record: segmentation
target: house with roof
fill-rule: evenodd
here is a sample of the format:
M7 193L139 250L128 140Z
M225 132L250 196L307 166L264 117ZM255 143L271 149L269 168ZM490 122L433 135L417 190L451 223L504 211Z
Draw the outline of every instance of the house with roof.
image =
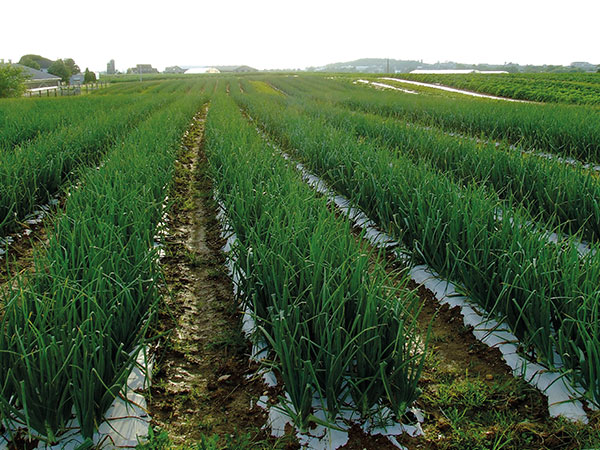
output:
M26 86L28 91L46 90L57 89L61 86L61 78L55 75L35 69L19 64L14 64L14 66L21 68L29 78L26 81Z
M571 62L570 66L577 69L580 69L587 72L594 72L597 70L597 66L594 65L588 62Z
M70 79L69 80L69 84L73 86L76 85L80 85L84 84L85 75L81 72L76 74L71 75Z
M135 68L129 68L127 71L128 74L155 74L159 73L158 69L154 68L153 68L151 64L137 64Z

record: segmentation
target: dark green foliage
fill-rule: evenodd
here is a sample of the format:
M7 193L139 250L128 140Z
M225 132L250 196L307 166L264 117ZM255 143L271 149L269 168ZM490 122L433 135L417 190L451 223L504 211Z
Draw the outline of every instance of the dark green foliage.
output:
M19 63L35 69L47 69L52 65L53 61L47 58L45 58L39 55L31 54L26 54L20 58Z
M94 72L90 72L88 68L86 68L84 75L84 83L91 83L96 82L96 75Z
M44 204L62 188L66 181L73 178L73 171L82 166L100 162L107 149L113 145L154 109L165 103L170 99L158 97L131 99L125 99L109 109L94 111L75 126L68 125L46 135L43 138L24 143L16 150L2 154L0 169L0 234L13 229L17 222L32 211L35 205Z
M74 61L72 58L68 58L64 60L64 63L67 68L71 74L71 75L76 74L81 72L81 71L79 67Z
M284 90L291 85L294 93L303 88L310 97L328 99L348 108L391 117L470 136L500 141L518 146L522 150L534 150L576 158L585 162L600 161L600 109L596 107L549 104L531 104L471 98L424 95L410 95L388 91L377 91L370 87L357 87L345 82L308 76L302 83L294 83L284 78L277 79L274 84Z
M26 91L25 82L27 77L22 68L9 64L0 64L0 98L17 97L21 96Z
M61 78L63 83L68 83L70 77L72 73L69 67L65 63L62 59L58 59L52 63L48 69L48 73L55 75Z
M338 128L353 132L357 135L388 146L393 155L398 152L410 157L417 163L426 163L465 184L482 184L488 186L509 203L524 206L536 220L548 229L555 229L572 234L582 234L586 240L600 241L600 182L587 171L558 161L523 154L505 145L500 146L452 136L437 129L420 127L391 118L384 118L373 114L351 111L322 102L305 102L300 103L306 112L334 124Z
M23 57L22 57L19 63L25 66L38 70L42 69L41 68L40 64L31 56L33 55L27 55Z

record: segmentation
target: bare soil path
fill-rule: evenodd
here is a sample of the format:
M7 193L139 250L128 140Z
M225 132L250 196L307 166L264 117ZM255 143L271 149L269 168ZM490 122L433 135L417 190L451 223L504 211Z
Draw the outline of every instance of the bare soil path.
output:
M176 168L174 188L171 193L173 202L169 219L169 233L162 262L170 295L165 295L165 305L159 316L159 331L167 333L159 346L149 402L149 410L154 426L167 432L173 444L188 445L218 434L221 445L236 445L240 448L271 448L277 444L260 429L266 421L264 411L256 406L256 402L266 389L261 380L254 375L258 367L249 363L250 348L242 336L240 316L232 285L225 268L225 257L221 250L224 243L220 235L220 227L216 217L216 205L212 197L207 160L202 150L204 123L208 108L206 107L195 118L185 138Z

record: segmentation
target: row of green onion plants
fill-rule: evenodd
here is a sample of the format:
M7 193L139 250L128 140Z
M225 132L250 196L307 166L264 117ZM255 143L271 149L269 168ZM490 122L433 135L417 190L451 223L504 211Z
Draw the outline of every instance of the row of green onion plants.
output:
M296 97L286 99L288 103L297 105L313 116L318 117L340 128L389 147L393 153L399 152L408 156L417 164L426 163L446 174L450 174L461 183L478 183L487 185L510 204L523 206L531 215L534 220L553 230L578 235L589 241L600 240L600 180L586 172L554 160L533 157L488 143L482 143L454 138L434 129L429 130L418 128L392 118L384 118L372 114L352 111L321 102L296 101Z
M600 110L595 107L563 105L514 103L510 102L468 98L460 99L426 95L414 95L401 93L394 91L382 91L362 86L354 86L347 81L329 80L312 76L300 80L280 77L273 79L272 83L285 91L289 88L301 83L307 84L310 90L320 96L328 96L331 100L353 109L366 111L381 115L396 117L449 131L456 131L468 135L506 142L520 146L525 150L536 150L574 158L589 162L600 162ZM344 89L338 89L341 84L345 84ZM336 89L330 89L337 84Z
M532 226L526 214L518 208L504 210L507 220L497 221L496 212L503 206L495 195L480 185L463 186L425 164L417 164L402 153L393 154L386 148L364 139L357 139L353 134L297 112L273 101L274 95L247 94L236 96L239 103L271 133L285 149L296 156L313 172L324 178L332 188L350 198L385 230L403 242L418 260L424 261L443 276L460 284L467 294L477 301L491 314L497 315L507 322L522 342L525 349L550 366L561 366L572 381L583 386L589 399L600 403L600 339L598 302L600 295L597 284L600 277L600 252L593 251L581 258L572 237L556 244L549 242L546 235Z
M19 150L0 155L0 236L14 229L22 218L33 211L36 205L46 204L53 196L58 194L68 181L74 179L78 168L100 163L108 149L121 140L134 129L136 125L150 114L172 102L174 96L157 96L124 97L111 108L100 109L88 116L86 120L76 125L63 127L21 146Z
M184 80L152 81L140 81L125 83L120 83L112 85L107 88L98 90L92 93L93 96L112 96L116 94L125 95L142 93L147 94L183 93L192 91L197 92L203 90L205 85L209 79L205 77L195 77ZM210 85L213 85L211 81Z
M45 134L67 126L71 126L86 121L99 109L107 110L120 106L122 99L111 97L93 98L85 97L32 98L22 99L7 99L0 102L0 154L14 149L14 147L36 138L43 138Z
M134 81L136 82L113 84L110 85L106 88L95 91L90 95L96 96L100 96L113 95L117 94L124 95L144 93L150 90L157 88L162 83L159 81Z
M224 205L228 220L237 237L233 250L236 269L240 274L241 302L253 312L256 324L256 336L263 336L270 345L272 366L283 380L288 398L281 403L299 428L304 430L313 419L313 398L318 398L326 411L327 419L333 421L343 407L357 409L364 418L370 417L378 404L385 403L400 417L419 395L417 384L424 360L426 339L416 331L419 298L405 287L406 279L390 280L381 264L370 267L370 251L352 235L350 222L337 217L327 206L327 201L303 183L298 174L261 139L255 128L246 121L230 97L220 94L212 101L206 125L206 149L219 201Z
M0 316L0 417L7 430L25 426L34 437L50 442L56 441L75 416L84 438L91 438L107 409L123 388L157 306L160 275L154 241L173 171L174 160L181 137L194 113L201 107L204 100L197 95L182 96L140 123L135 130L112 147L105 165L97 170L91 168L82 174L80 187L72 192L63 211L56 216L48 235L49 243L36 253L34 270L13 280L2 293Z

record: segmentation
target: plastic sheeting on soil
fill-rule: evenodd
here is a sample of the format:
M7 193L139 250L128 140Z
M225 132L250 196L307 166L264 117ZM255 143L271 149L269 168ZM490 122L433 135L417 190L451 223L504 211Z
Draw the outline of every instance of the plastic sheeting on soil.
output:
M550 242L556 244L563 242L569 238L571 242L575 247L579 255L582 257L590 253L593 255L598 251L598 247L588 242L564 233L560 234L542 229L533 222L529 221L525 221L527 225L543 233L543 236ZM496 220L501 221L503 220L503 211L500 209L496 209L494 216ZM513 224L513 219L509 217L509 222Z
M600 172L600 165L589 163L585 163L581 161L574 158L561 156L545 152L535 151L523 151L523 153L531 154L535 156L551 160L553 160L570 165L593 171Z
M589 163L585 163L574 158L562 156L537 150L524 150L513 144L509 144L508 149L519 151L523 154L530 155L554 161L592 171L600 172L600 165ZM447 131L431 126L420 125L412 122L404 122L407 126L414 127L425 130L437 131L449 136L463 140L467 140L478 143L489 144L493 144L497 147L502 146L501 142L469 136L458 132Z
M439 277L437 273L424 264L411 268L410 277L416 282L423 285L432 292L441 304L447 303L451 307L457 306L461 309L464 325L473 327L473 333L476 338L490 347L499 349L503 358L515 376L519 376L547 396L550 416L563 416L573 420L587 423L588 419L580 399L584 390L579 386L572 387L565 376L557 371L553 371L537 363L529 361L518 353L519 339L511 333L507 325L487 317L470 299L460 294L454 284ZM562 365L560 355L555 355L557 368Z
M485 312L480 311L473 301L458 292L456 285L440 277L436 272L426 265L419 265L411 268L410 275L415 282L423 285L432 292L441 304L448 303L451 307L460 306L465 325L473 327L475 337L490 347L499 349L505 361L516 376L521 376L531 385L535 387L548 397L549 412L552 417L563 416L572 420L587 423L588 419L581 400L584 390L579 386L572 386L563 374L526 359L518 353L519 340L510 331L507 325L486 316ZM394 250L397 256L405 261L409 260L409 252L390 236L376 227L374 222L359 209L353 206L349 200L328 188L326 183L318 177L308 172L300 162L295 165L306 182L317 191L328 197L331 202L359 228L364 230L364 237L373 245L380 248L399 247ZM562 365L560 355L556 355L557 367ZM285 159L293 161L289 155L279 150Z
M263 428L271 430L271 434L276 437L282 437L285 433L285 428L288 424L296 431L296 435L301 446L307 448L317 450L333 450L346 445L349 439L348 431L353 424L359 424L365 433L372 435L383 435L398 448L406 449L400 445L395 437L405 433L415 437L424 433L420 425L424 419L420 411L414 409L410 410L418 420L412 425L401 424L396 421L392 412L389 408L381 406L374 408L372 419L362 420L349 402L331 428L320 424L305 433L295 427L293 420L287 411L294 411L289 397L286 393L282 403L271 405L268 396L264 395L258 400L257 405L268 411L268 420ZM235 296L239 296L244 294L240 287L240 280L244 276L243 269L236 265L232 250L237 239L236 235L227 218L225 206L214 193L218 205L217 218L221 226L221 237L226 240L222 250L227 256L226 266L233 283ZM259 361L267 357L268 351L268 346L265 340L258 335L253 313L249 308L245 308L242 320L242 331L247 339L252 343L252 360ZM327 424L326 412L320 399L316 396L313 400L313 415ZM266 386L273 387L277 386L277 380L273 370L262 369L262 378ZM378 241L382 245L386 244L382 241Z
M122 397L116 397L104 416L104 420L94 434L92 439L96 448L135 448L148 434L151 419L148 413L146 400L144 396L137 392L148 390L150 386L153 361L148 356L149 347L145 346L131 353L137 353L136 360L127 381ZM77 420L73 418L67 426L67 431L59 437L58 444L52 445L42 442L35 448L49 450L74 450L84 443L84 439L80 433L80 428ZM167 208L168 197L165 198L161 206L162 214L157 233L154 237L153 248L158 250L159 259L165 256L163 241L166 234ZM58 205L58 200L52 199L47 207L43 207L34 213L37 223L41 222L52 206ZM0 450L7 449L10 442L10 433L6 433L0 436ZM24 423L21 428L26 428Z
M374 82L362 79L359 79L354 82L355 85L358 81L358 83L369 84L374 86L398 91L410 94L414 94L418 95L418 92L411 90L401 88L397 87L387 84L376 82Z
M29 214L23 219L23 223L32 226L40 224L44 219L59 203L58 198L51 198L47 204L39 206L39 209L34 210L31 214ZM18 239L31 235L31 229L25 228L23 231L13 236L0 237L0 260L9 251L9 247L15 242L15 238Z
M415 85L425 87L433 88L455 93L458 93L475 97L491 99L496 100L501 100L513 102L526 103L534 103L530 101L501 97L469 91L459 89L437 84L427 83L408 80L398 78L386 77L380 77L381 80L393 81Z
M389 408L379 405L373 409L373 417L365 421L360 419L351 404L343 408L337 421L330 427L319 424L304 433L296 429L298 440L303 447L316 450L337 449L347 444L349 440L348 432L352 424L359 423L362 430L368 435L375 436L380 435L386 437L392 444L401 449L406 449L398 443L396 437L405 434L414 437L424 434L420 424L425 420L418 410L410 409L417 419L416 423L411 425L399 423L394 420L394 415ZM268 396L262 396L259 400L258 405L269 412L267 427L271 428L271 434L276 437L284 436L287 424L294 428L293 421L288 412L294 413L290 401L286 393L285 406L281 403L274 406L268 405ZM315 397L312 405L315 417L322 422L327 422L326 413L319 399Z
M129 376L124 394L126 399L119 397L115 398L105 415L105 419L100 425L92 440L96 448L106 449L113 448L135 448L139 440L148 435L148 430L150 422L145 398L136 391L148 389L152 370L152 363L147 357L148 348L144 347L137 351L136 363ZM77 420L73 419L67 426L67 432L60 436L59 442L53 445L40 442L36 448L48 450L74 450L84 442ZM6 432L0 439L0 450L9 449L10 436Z
M556 161L588 170L600 172L600 165L590 163L586 163L571 157L560 156L555 154L534 150L526 150L520 149L515 145L509 145L510 149L519 151L524 154L528 154L542 158ZM501 146L501 142L488 140L465 135L457 132L446 131L430 126L420 125L410 122L405 122L406 125L425 130L435 130L443 133L449 136L484 144L493 144L497 147ZM353 83L356 84L357 82L369 84L391 89L401 91L408 93L418 94L418 92L399 88L381 83L371 82L367 80L359 79ZM408 83L408 80L404 80L392 78L380 78L385 79L399 81ZM497 99L513 101L523 101L498 97ZM432 85L431 87L440 88L442 86ZM416 84L417 82L412 83Z

